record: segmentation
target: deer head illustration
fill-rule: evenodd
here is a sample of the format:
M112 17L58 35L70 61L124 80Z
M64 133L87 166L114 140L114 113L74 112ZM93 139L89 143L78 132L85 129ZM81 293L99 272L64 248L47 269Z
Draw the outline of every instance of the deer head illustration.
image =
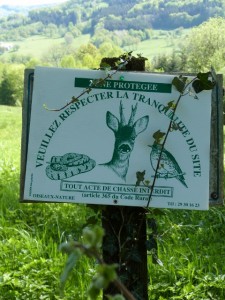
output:
M108 162L102 165L107 166L113 170L118 176L124 180L126 180L126 177L129 165L129 159L132 151L134 147L135 140L138 135L146 129L149 121L149 116L145 116L140 118L135 122L134 122L137 109L137 104L131 108L131 115L127 124L125 118L123 111L124 109L122 105L122 101L121 100L119 109L120 115L120 120L115 116L111 112L107 111L106 116L106 122L108 127L114 132L115 138L114 149L112 159Z

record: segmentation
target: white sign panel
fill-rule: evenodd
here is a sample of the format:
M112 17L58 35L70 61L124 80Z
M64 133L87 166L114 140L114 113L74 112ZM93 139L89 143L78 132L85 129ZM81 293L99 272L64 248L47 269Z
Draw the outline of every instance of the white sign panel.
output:
M153 134L158 131L166 133L173 114L172 108L168 109L168 103L179 98L179 92L171 85L174 75L166 75L130 72L118 72L100 88L93 88L90 93L85 93L78 102L71 103L60 111L50 111L44 108L44 103L49 108L60 108L82 93L94 79L103 78L107 75L103 71L81 70L39 67L35 71L25 182L24 199L33 201L86 203L107 205L146 206L149 200L150 188L142 183L136 187L136 172L145 172L145 179L152 184L160 151L160 146L154 142ZM188 93L181 99L173 120L178 129L170 132L163 152L151 200L149 207L208 210L209 188L209 176L211 91L201 91L196 100L193 93Z

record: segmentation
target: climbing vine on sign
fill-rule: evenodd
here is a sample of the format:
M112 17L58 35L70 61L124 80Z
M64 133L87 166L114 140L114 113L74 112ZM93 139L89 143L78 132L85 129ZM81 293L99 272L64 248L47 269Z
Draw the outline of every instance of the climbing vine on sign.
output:
M197 94L204 90L212 90L216 83L216 78L213 68L211 72L199 73L192 79L186 76L181 75L179 76L175 76L172 81L172 84L176 89L179 93L177 100L173 100L167 103L164 110L171 110L172 114L170 122L168 128L166 132L161 132L160 129L153 133L153 137L154 141L153 146L158 147L160 151L154 175L153 182L150 186L150 192L147 204L147 209L149 206L151 201L154 188L158 173L158 172L161 167L161 159L163 154L165 150L165 145L169 135L169 133L175 130L181 130L177 124L173 120L179 104L181 100L184 96L188 95L192 97L196 100L198 100ZM145 174L145 171L141 172L139 170L136 174L137 178L136 184L140 184L141 181L145 185L146 180L143 175L140 181L140 175L138 178L138 174Z

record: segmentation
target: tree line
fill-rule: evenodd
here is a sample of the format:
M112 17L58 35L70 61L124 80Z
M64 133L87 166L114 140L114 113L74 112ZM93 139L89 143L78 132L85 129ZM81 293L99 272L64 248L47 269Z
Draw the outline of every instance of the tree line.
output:
M158 29L169 30L181 27L188 28L198 25L212 17L225 17L225 0L188 0L184 1L178 0L151 0L147 1L141 0L140 1L134 0L117 0L75 1L71 0L63 4L48 8L42 8L30 10L27 15L21 14L15 14L0 18L0 25L1 29L0 36L0 40L14 40L24 38L36 34L48 35L52 32L64 35L69 29L75 35L87 33L94 35L99 28L102 28L112 32L124 30L135 30Z
M104 25L104 28L110 31L118 30L131 29L142 30L146 28L162 29L167 30L174 29L180 27L189 28L200 24L208 19L208 18L216 16L225 16L225 0L219 0L215 1L207 0L191 0L181 1L170 0L128 1L115 0L113 1L109 0L101 1L102 0L94 2L86 1L80 5L71 1L57 8L36 10L30 11L28 15L32 22L41 22L46 25L52 23L58 26L64 24L66 27L71 21L75 26L82 22L90 34L94 30L94 26L103 21ZM89 25L84 23L91 19L92 26L88 28Z

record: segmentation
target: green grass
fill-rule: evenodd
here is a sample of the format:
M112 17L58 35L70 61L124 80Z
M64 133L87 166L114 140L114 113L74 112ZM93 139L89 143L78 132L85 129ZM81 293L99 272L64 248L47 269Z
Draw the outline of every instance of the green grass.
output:
M187 36L190 31L190 29L183 29L179 30L174 30L168 31L158 30L154 30L153 33L152 38L141 42L132 49L131 48L130 46L128 50L134 50L134 54L136 54L140 53L145 57L151 60L153 58L159 55L165 54L167 55L171 54L173 50L177 50L179 47L185 40Z
M83 205L69 204L19 204L20 147L21 125L21 108L15 107L0 106L0 234L0 300L36 300L43 299L47 300L60 299L59 279L65 263L66 257L58 250L58 246L70 236L79 238L87 217L94 213ZM225 266L224 262L225 252L225 208L214 207L207 211L189 211L163 210L163 215L156 216L158 224L158 255L163 265L153 264L149 254L149 300L225 300ZM86 289L94 273L95 263L84 257L78 264L66 285L65 300L87 300Z
M1 134L0 147L1 154L5 149L5 152L4 157L5 159L7 154L12 154L11 151L16 151L16 153L12 153L14 154L18 154L17 151L20 149L16 149L20 145L21 129L21 108L19 107L1 106L0 113L1 116L0 121L0 130ZM19 159L18 155L11 155L10 159L11 158L18 160ZM9 143L12 148L11 150L6 151Z
M135 53L141 53L144 57L151 58L158 55L163 54L170 54L172 50L171 45L166 39L153 39L151 40L147 40L142 42L136 46L134 54Z
M75 238L80 236L82 231L82 227L85 223L86 217L90 212L85 206L73 204L19 204L20 151L21 129L21 108L15 107L0 106L0 207L0 300L26 299L59 299L59 279L65 263L66 257L62 253L58 251L58 246L65 241L71 236ZM86 300L85 292L92 276L94 267L93 263L84 258L72 275L71 279L66 286L66 299Z
M150 59L160 54L170 54L173 49L177 49L179 45L184 41L187 35L190 30L186 29L166 31L160 30L154 30L151 39L146 40L139 43L135 45L130 46L123 49L125 51L132 51L136 54L140 53L144 56ZM34 58L41 59L43 55L47 53L52 46L56 46L64 43L64 38L48 38L44 36L40 36L36 35L25 39L22 41L15 41L11 43L19 46L18 51L5 53L0 57L4 58L8 58L14 54L21 55L29 55ZM86 44L90 41L90 34L86 34L75 38L71 46L78 49L81 45Z
M15 41L11 43L14 45L18 45L19 47L18 51L13 52L9 52L2 55L2 58L6 58L12 56L13 54L22 55L29 55L34 58L41 59L43 55L45 55L52 46L56 46L61 44L65 42L63 38L49 38L42 36L33 36L21 41ZM88 43L90 36L87 34L79 37L75 38L71 46L75 47L73 48L78 48L82 45Z
M223 243L223 238L225 234L225 223L224 208L211 208L208 212L166 211L166 216L158 220L160 229L159 250L159 256L165 266L151 265L150 270L154 275L151 279L151 284L149 288L151 299L191 299L195 300L210 299L220 300L225 299L225 267L222 259L225 254L225 247Z

